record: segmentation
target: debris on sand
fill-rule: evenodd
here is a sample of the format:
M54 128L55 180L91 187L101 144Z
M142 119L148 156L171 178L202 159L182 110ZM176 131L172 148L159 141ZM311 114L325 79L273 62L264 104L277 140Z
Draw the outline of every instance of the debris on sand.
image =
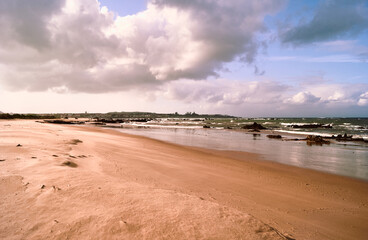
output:
M62 189L53 185L52 187L54 191L60 191Z
M78 165L75 163L71 161L66 161L62 163L62 165L67 166L74 168L76 168Z
M21 146L23 145L19 144L15 147L23 147Z
M77 145L79 143L80 143L84 142L78 139L73 139L67 143L70 143L68 144Z

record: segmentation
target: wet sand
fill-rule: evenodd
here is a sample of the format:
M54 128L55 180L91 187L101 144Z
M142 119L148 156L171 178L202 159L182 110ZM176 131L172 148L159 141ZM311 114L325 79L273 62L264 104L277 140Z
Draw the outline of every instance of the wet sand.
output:
M260 160L256 154L230 151L219 151L180 146L138 136L134 136L100 128L44 124L28 121L0 121L0 239L288 239L368 239L368 182Z

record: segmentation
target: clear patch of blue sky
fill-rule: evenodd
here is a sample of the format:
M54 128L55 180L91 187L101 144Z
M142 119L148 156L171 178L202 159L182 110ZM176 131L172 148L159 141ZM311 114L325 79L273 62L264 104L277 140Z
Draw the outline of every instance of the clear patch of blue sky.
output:
M111 11L112 11L116 13L120 16L132 15L145 10L147 6L147 0L98 0L101 4L101 6L105 6Z

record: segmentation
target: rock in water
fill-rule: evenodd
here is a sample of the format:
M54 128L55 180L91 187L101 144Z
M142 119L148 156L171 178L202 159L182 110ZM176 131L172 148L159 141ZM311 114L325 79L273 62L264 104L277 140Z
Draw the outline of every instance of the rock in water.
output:
M317 145L330 144L330 141L328 141L324 139L320 136L318 135L316 136L312 135L308 135L306 139L308 145Z
M268 138L280 139L283 137L280 135L267 135Z
M266 129L265 127L260 124L259 124L255 122L251 125L245 125L241 128L245 129L260 130Z

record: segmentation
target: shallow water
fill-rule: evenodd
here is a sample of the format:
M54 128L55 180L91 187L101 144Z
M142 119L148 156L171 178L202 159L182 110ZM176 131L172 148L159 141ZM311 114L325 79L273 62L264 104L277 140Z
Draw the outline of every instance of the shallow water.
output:
M131 129L123 128L118 130L122 132L149 137L177 144L221 150L229 150L251 152L260 154L262 159L300 167L313 169L326 172L368 180L368 144L359 145L351 143L343 144L340 143L321 146L308 146L304 141L285 141L267 138L265 134L255 135L247 133L227 130L207 129L153 128L135 128Z

